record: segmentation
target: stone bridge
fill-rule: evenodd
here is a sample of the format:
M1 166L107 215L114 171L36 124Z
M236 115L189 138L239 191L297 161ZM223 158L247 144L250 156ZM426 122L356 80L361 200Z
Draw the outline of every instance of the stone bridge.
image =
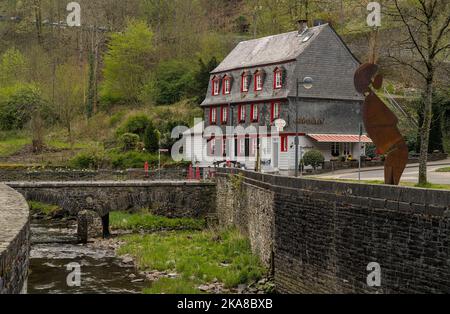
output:
M68 215L75 215L82 210L89 210L97 212L102 218L104 226L104 232L108 233L107 228L110 211L132 211L147 208L155 214L170 217L202 217L211 212L215 212L215 200L216 192L214 183L194 181L78 181L76 182L6 182L5 184L19 192L28 200L37 201L59 205Z

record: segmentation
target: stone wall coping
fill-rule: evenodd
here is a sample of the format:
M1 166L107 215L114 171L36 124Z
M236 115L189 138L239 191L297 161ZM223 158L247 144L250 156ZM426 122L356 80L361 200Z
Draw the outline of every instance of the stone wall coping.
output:
M331 193L339 196L360 197L390 201L400 202L408 204L418 204L423 205L428 208L433 207L439 207L442 209L435 212L442 214L446 213L450 215L450 191L412 187L407 187L377 184L351 183L323 180L304 178L287 177L278 175L258 173L250 171L232 168L217 168L216 176L224 176L228 174L241 174L247 179L265 186L270 186L276 188L287 188L286 190L294 189L320 193Z
M0 184L0 257L8 249L10 245L28 223L29 215L29 208L27 203L22 195L11 188L3 184Z
M158 181L138 181L130 180L128 181L70 181L62 182L60 181L44 182L37 181L33 182L3 182L7 185L12 188L55 188L78 187L131 187L174 186L174 187L181 186L213 186L216 184L213 182L206 182L193 180L187 181L164 180Z

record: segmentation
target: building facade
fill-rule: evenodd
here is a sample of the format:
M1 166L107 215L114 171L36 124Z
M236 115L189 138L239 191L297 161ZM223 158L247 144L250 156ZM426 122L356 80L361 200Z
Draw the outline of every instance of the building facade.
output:
M290 170L295 169L295 137L299 136L298 153L300 157L309 149L319 149L327 160L342 157L358 158L364 151L364 144L372 141L366 136L359 136L361 122L361 105L364 97L354 89L353 74L360 64L334 30L327 24L309 28L304 24L297 31L241 42L235 48L211 73L208 91L205 100L201 103L204 113L204 128L213 127L221 132L191 132L185 152L187 158L196 161L203 166L222 161L236 161L252 169L259 158L263 169ZM302 83L305 77L313 78L312 86L308 90ZM245 130L243 134L233 131L237 128ZM205 154L209 157L206 162L202 158ZM266 128L268 133L259 130Z

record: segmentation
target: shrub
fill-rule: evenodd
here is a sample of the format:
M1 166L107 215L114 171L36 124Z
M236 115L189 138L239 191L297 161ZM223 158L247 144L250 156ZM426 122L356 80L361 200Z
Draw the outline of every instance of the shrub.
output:
M114 151L110 151L108 155L111 161L112 167L116 169L143 168L146 161L148 161L150 167L155 168L158 164L158 156L142 152L132 151L124 153Z
M160 135L158 131L155 128L152 123L149 123L145 131L144 136L144 144L146 149L150 152L157 152L159 148L159 141Z
M139 136L137 134L131 133L125 133L121 135L119 139L121 149L124 151L128 151L135 150L137 147L140 140Z
M316 150L309 150L309 151L305 153L303 157L303 161L306 166L312 166L315 171L319 165L323 164L324 160L324 156L323 155L320 151Z
M147 127L150 123L150 119L145 115L141 114L137 115L135 115L128 118L122 126L116 132L117 136L119 136L125 133L132 133L136 134L142 139L143 139L145 131Z
M110 166L110 161L106 153L103 148L99 147L92 147L87 150L79 153L69 161L69 165L73 168L78 169L95 169L106 168Z

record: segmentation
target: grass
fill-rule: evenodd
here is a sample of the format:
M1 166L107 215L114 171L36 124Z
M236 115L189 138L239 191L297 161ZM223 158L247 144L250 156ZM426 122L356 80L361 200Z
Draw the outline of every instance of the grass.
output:
M198 283L196 283L192 280L180 278L162 278L157 281L153 282L149 288L142 289L144 294L199 294L201 290L197 289Z
M110 226L114 229L123 229L136 231L141 230L153 231L164 230L178 230L182 229L195 230L202 230L205 226L205 221L200 219L184 218L169 218L158 216L143 212L130 214L125 212L110 212Z
M211 282L216 279L229 288L256 280L262 277L266 271L256 256L251 253L249 240L234 229L221 230L223 231L214 230L192 231L172 231L143 235L128 235L121 237L126 243L118 250L119 254L130 254L135 258L140 269L164 271L174 271L182 276L157 282L144 292L153 293L160 292L174 293L178 291L187 292L199 292L196 288L199 284Z
M443 167L445 168L440 168L435 171L437 172L450 172L450 167Z
M19 138L11 138L0 141L0 157L8 157L14 154L20 150L26 145L31 143L31 140L28 138L17 137Z
M450 184L438 184L428 183L424 185L420 185L416 183L412 182L408 182L402 181L399 186L414 187L444 190L450 190ZM359 183L359 181L358 180L346 179L328 179L320 178L320 180L335 181L342 182ZM361 183L372 184L384 184L384 181L380 180L361 180Z
M34 201L28 201L28 205L29 205L31 211L38 212L39 212L46 215L46 216L50 216L54 213L60 210L61 208L57 205L48 204L40 202Z

